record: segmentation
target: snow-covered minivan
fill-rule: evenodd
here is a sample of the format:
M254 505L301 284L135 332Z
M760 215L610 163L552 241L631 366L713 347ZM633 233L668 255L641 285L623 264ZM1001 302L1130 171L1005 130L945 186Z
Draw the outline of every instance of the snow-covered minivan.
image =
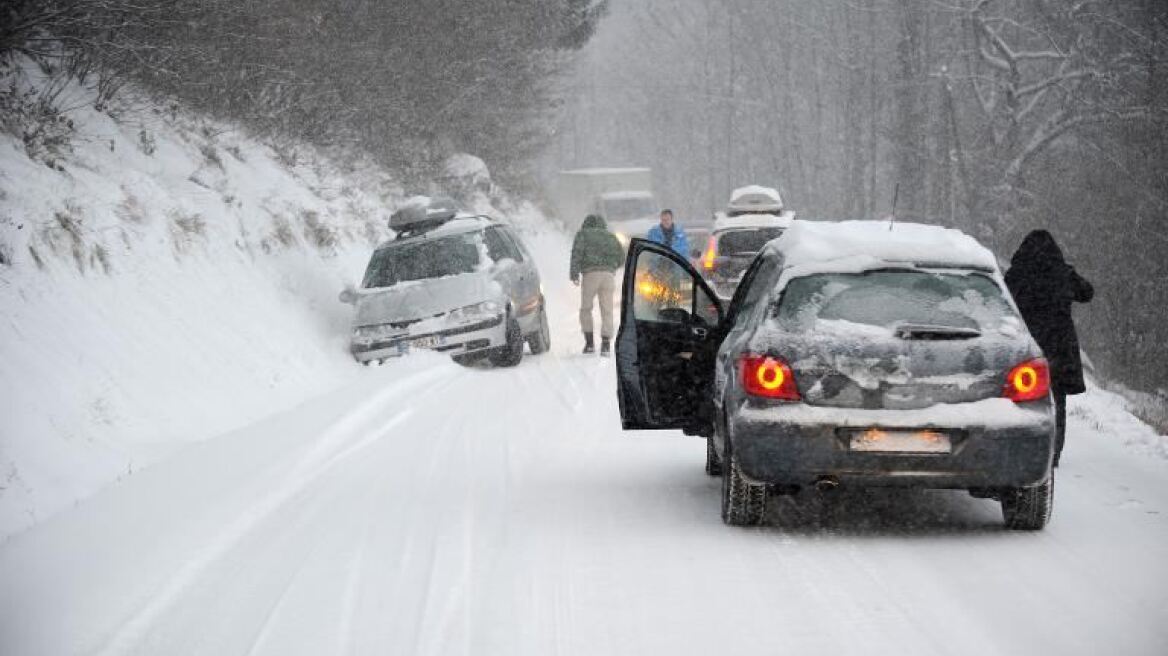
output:
M538 270L527 248L508 226L488 216L460 214L449 203L417 202L396 213L390 223L397 235L374 250L359 288L345 288L340 299L355 306L350 351L359 362L381 360L421 348L448 353L463 363L485 358L499 366L514 366L520 362L526 342L534 355L550 349L550 336Z
M1036 530L1046 526L1052 505L1054 421L1048 366L1005 287L995 257L972 238L956 230L917 224L862 221L830 222L794 221L779 239L769 242L750 266L726 308L686 260L652 242L633 240L625 267L621 324L615 343L620 411L625 429L677 429L707 437L707 473L722 475L722 518L729 525L752 525L763 521L768 495L841 486L903 486L967 489L973 496L999 499L1008 528ZM672 291L643 283L649 278L674 282Z

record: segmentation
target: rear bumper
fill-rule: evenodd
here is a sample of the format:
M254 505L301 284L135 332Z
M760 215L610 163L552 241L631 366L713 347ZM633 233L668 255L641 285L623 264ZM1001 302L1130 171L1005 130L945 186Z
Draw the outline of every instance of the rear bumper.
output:
M1036 485L1047 479L1050 472L1055 429L1049 403L1039 403L1035 408L1014 414L1013 420L986 425L948 425L929 422L908 426L901 424L895 411L864 411L856 414L863 419L854 422L849 409L840 409L837 423L812 423L784 420L782 408L771 408L765 413L753 412L730 419L727 426L743 475L755 482L772 484L807 485L824 476L835 477L839 482L873 486L898 486L959 489L1021 487ZM853 451L849 440L857 429L869 426L912 428L919 427L945 431L951 435L951 453L935 454Z
M494 319L440 332L412 335L403 335L395 338L366 342L353 341L350 346L350 352L357 361L364 362L383 359L403 355L413 348L416 341L437 338L438 344L424 348L453 355L461 355L479 352L503 346L507 340L502 315Z

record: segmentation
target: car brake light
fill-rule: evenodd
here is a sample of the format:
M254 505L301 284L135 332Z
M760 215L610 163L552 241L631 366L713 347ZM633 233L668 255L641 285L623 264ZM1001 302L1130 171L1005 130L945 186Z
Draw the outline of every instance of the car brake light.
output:
M747 354L740 358L740 367L744 388L748 394L771 399L797 401L801 398L797 388L795 378L791 369L783 360L773 357Z
M715 236L710 236L705 254L702 259L703 268L707 270L712 270L714 267L716 255L716 244L717 240Z
M1008 373L1003 391L1003 396L1015 402L1025 402L1039 400L1046 397L1050 390L1050 376L1048 362L1043 358L1036 358L1022 363L1016 366Z

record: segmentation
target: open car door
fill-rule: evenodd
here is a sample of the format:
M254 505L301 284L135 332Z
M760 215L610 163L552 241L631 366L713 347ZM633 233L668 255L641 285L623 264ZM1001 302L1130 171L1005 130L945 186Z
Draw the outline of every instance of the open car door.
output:
M633 239L629 247L622 286L621 323L615 346L618 382L618 399L624 429L681 429L689 434L708 435L712 430L712 391L714 360L720 339L723 308L706 283L684 258L668 248L647 240Z

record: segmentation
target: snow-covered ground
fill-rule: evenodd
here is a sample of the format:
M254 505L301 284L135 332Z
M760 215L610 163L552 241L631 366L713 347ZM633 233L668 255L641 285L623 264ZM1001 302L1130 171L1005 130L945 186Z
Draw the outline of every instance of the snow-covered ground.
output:
M613 361L577 355L572 288L565 283L564 240L548 235L535 240L552 310L554 350L511 369L467 369L427 353L368 370L293 409L191 447L106 489L87 502L11 539L0 551L0 652L8 654L640 654L777 653L1162 654L1168 652L1168 562L1168 463L1124 444L1153 436L1104 392L1075 399L1052 525L1037 535L1004 531L997 504L949 491L843 491L830 497L808 493L773 509L770 528L738 530L723 526L718 517L718 482L702 473L703 442L675 434L623 434L618 428Z
M281 162L274 151L213 124L171 120L148 114L132 124L87 109L74 114L79 127L73 152L57 171L27 157L19 140L0 133L0 243L10 264L0 270L0 537L30 525L116 478L151 463L185 443L243 425L337 385L350 375L343 338L348 315L335 296L345 281L355 279L382 222L381 184ZM149 154L142 149L142 134L149 134Z
M1164 439L1126 411L1123 398L1097 389L1071 400L1068 445L1058 477L1053 523L1040 534L1006 532L996 503L949 491L845 490L786 499L770 511L771 527L745 530L725 528L718 517L719 483L702 472L704 443L675 433L622 433L617 414L613 361L580 355L574 289L567 281L568 240L527 208L513 215L538 260L550 309L553 349L512 369L465 368L426 352L371 369L354 365L344 348L349 308L335 301L341 285L357 276L369 249L362 233L397 197L389 185L355 174L290 165L256 142L218 135L221 165L208 164L206 133L154 126L155 155L137 151L138 127L86 113L89 140L59 173L29 162L13 140L0 137L0 239L15 263L0 268L0 533L10 536L0 546L0 654L645 654L775 653L1168 654L1168 453ZM331 227L337 242L320 246L315 226ZM76 240L58 212L82 219ZM44 271L34 265L29 245L43 255Z

